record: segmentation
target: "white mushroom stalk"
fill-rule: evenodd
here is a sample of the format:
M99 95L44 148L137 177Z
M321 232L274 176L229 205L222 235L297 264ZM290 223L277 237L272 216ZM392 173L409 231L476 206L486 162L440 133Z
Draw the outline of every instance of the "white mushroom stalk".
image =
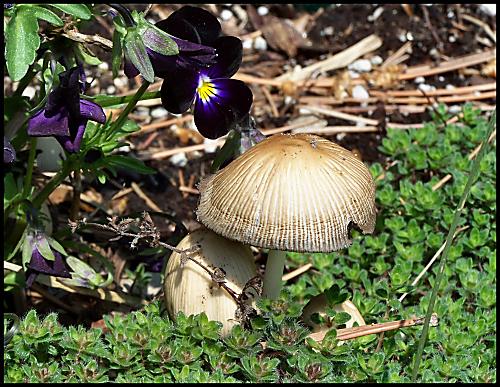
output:
M249 149L222 170L203 179L200 185L200 200L196 215L199 221L220 235L254 246L270 249L264 280L264 296L275 299L279 296L285 259L285 251L304 252L331 252L350 245L348 226L352 221L365 233L373 232L375 224L375 186L369 170L353 153L324 138L309 134L282 134L270 137Z

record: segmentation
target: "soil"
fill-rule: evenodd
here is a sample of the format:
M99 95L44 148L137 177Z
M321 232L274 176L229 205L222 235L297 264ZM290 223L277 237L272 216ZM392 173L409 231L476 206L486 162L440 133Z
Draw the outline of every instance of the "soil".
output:
M486 50L487 36L481 26L463 20L463 15L467 14L489 25L496 32L496 19L482 10L478 5L451 4L430 6L409 5L407 9L400 5L345 5L333 7L316 7L308 5L266 5L268 15L261 16L257 11L261 5L237 6L217 5L206 8L217 13L220 21L223 11L232 11L232 18L222 22L224 32L245 36L255 31L261 17L273 16L282 19L296 20L305 15L309 18L304 30L311 45L297 48L295 57L289 57L285 51L268 46L266 50L246 49L240 71L246 74L271 78L297 65L305 66L346 49L367 36L376 33L384 44L369 56L377 55L385 59L396 51L408 40L412 41L412 51L404 66L435 65L445 60ZM155 175L144 177L121 170L118 176L105 184L83 181L83 193L97 193L102 208L109 209L121 217L153 210L133 191L120 200L110 200L120 190L131 186L132 182L139 184L142 191L171 218L152 216L161 231L162 240L168 243L175 243L189 230L197 227L195 213L198 197L194 194L183 194L179 189L179 177L181 172L186 183L192 178L195 183L208 173L214 154L200 152L186 154L187 162L183 167L165 159L145 162L158 171ZM128 311L131 307L101 301L85 296L49 289L47 291L66 305L77 306L78 313L74 313L48 299L28 292L27 307L36 307L40 312L59 311L62 323L90 325L112 311ZM385 162L385 158L378 151L384 132L375 133L358 133L326 136L348 149L356 149L366 163ZM96 232L86 232L73 236L85 243L97 243L103 246L109 257L114 256L114 263L125 259L127 268L132 269L147 258L126 248L124 242L108 242L109 236ZM471 75L457 70L425 78L425 83L443 89L448 85L465 86L492 81L478 71L479 65ZM272 128L286 125L300 114L294 106L288 108L282 98L276 102L280 116L274 117L268 106L253 114L259 128ZM109 92L114 89L119 94L138 87L138 80L134 79L116 83L110 77L111 70L99 72L93 66L91 94ZM181 145L179 137L171 127L159 128L149 146L156 151L197 144L200 140L195 137ZM60 231L66 228L70 204L69 200L50 207L56 229ZM140 126L173 117L167 115L154 119L151 113L161 105L137 108L132 115ZM390 114L390 121L403 124L420 123L430 119L429 111L417 114ZM87 33L98 33L111 40L112 25L107 17L101 17L99 24L86 25L82 30ZM108 215L83 200L80 215L96 222L105 222ZM130 149L124 149L123 153L139 156L141 148L151 134L129 137ZM181 5L155 5L147 16L155 21L165 17ZM255 101L264 99L260 86L251 84ZM411 81L398 84L399 89L416 89L416 84ZM96 47L95 52L109 63L110 54ZM346 125L345 121L327 117L328 125ZM245 24L241 21L241 11L248 16ZM281 95L279 90L269 89L273 95ZM160 296L157 288L155 293L147 296ZM143 10L145 5L136 5L137 9ZM495 99L485 102L495 103Z

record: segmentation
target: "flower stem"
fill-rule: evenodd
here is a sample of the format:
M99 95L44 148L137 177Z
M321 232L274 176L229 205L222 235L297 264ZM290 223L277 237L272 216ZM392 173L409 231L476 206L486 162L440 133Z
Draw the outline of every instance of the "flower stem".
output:
M136 24L132 17L132 15L128 9L122 5L120 4L107 4L118 11L122 17L127 27L134 27Z
M107 139L112 138L115 134L121 127L127 118L130 112L131 112L147 89L151 83L144 81L142 85L132 97L125 108L111 126L109 130L109 135L108 133Z
M91 101L99 105L104 108L123 104L128 103L135 97L135 95L123 96L112 96L102 95L94 97L90 97L82 95L80 97ZM150 92L144 93L139 100L146 100L153 99L161 97L160 91Z
M480 163L484 156L486 148L488 147L488 140L495 127L496 117L496 109L490 119L488 130L481 145L479 153L472 164L471 169L463 194L455 211L453 220L446 239L445 247L441 256L441 260L439 269L432 291L426 315L422 332L420 338L414 365L413 367L411 381L415 382L417 378L419 367L427 337L430 322L438 291L442 280L448 254L460 217L469 193L480 171Z
M35 137L31 137L30 140L30 147L27 165L27 169L24 181L23 192L22 197L25 198L29 195L32 181L32 175L34 166L34 162L36 154L36 146L37 140Z
M73 188L73 193L72 202L69 215L70 220L76 221L75 220L77 219L80 206L80 195L82 190L81 177L81 173L78 169L74 171Z

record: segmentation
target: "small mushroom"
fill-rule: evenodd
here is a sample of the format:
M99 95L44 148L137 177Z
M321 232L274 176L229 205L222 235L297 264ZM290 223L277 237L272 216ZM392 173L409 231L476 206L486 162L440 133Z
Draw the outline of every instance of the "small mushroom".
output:
M237 302L225 289L220 286L204 268L189 259L182 264L182 255L174 251L169 258L165 271L164 288L166 308L171 318L175 319L178 312L183 311L185 315L198 314L204 311L209 320L220 321L223 325L221 335L225 337L238 322L235 314L238 308ZM178 244L177 248L184 250L197 246L200 248L189 256L217 275L236 295L240 294L246 283L257 274L254 261L253 255L249 246L227 239L205 228L201 228L189 234Z
M208 228L225 237L255 246L270 249L263 284L263 296L276 299L280 292L286 251L303 252L330 252L350 245L349 226L353 222L365 233L373 233L376 215L375 200L375 185L369 170L353 153L326 139L312 134L279 134L266 139L249 149L223 169L203 179L200 184L200 200L197 212L197 219Z

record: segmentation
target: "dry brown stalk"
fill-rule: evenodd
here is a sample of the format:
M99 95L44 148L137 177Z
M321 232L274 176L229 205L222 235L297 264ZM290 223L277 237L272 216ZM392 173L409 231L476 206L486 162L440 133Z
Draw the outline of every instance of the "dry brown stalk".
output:
M397 64L395 62L407 52L411 49L412 42L411 44L410 40L409 42L404 43L398 50L387 58L386 59L380 67L380 69L384 69L393 64Z
M133 182L132 181L131 186L131 187L136 194L146 203L146 205L154 211L158 212L162 212L161 208L152 200L144 193L137 183Z
M300 275L304 273L309 270L312 266L311 262L306 264L282 276L282 281L287 281Z
M466 20L475 24L483 28L487 34L492 40L495 44L496 42L496 32L492 31L492 30L488 24L470 15L466 14L461 14L461 17Z
M379 122L377 120L369 119L364 117L351 115L351 114L344 113L331 109L322 107L310 106L302 106L302 109L306 109L313 113L317 113L349 121L363 123L369 125L378 125Z
M362 326L340 329L337 330L337 340L347 340L359 337L403 328L418 325L423 325L425 318L413 318L409 319ZM309 337L318 342L321 342L328 331L323 331L310 334ZM430 325L433 326L438 326L438 321L437 314L434 313L431 318Z
M466 94L471 93L477 91L483 91L496 90L496 82L491 82L491 83L462 87L458 87L450 89L438 89L425 92L429 96L453 95ZM373 96L382 97L420 97L423 93L419 90L388 90L384 91L372 90L368 92Z
M273 117L279 117L279 113L277 108L269 91L265 85L261 85L261 89L265 97L269 103Z
M174 124L180 124L190 120L194 117L190 114L187 115L164 120L150 124L142 126L140 131L135 132L131 133L131 136L143 135L160 128L167 127Z
M496 49L494 49L475 54L469 55L453 59L442 63L437 66L425 69L420 66L417 68L408 68L405 73L399 75L399 80L403 80L412 79L421 76L423 77L438 74L472 66L489 61L496 58Z

